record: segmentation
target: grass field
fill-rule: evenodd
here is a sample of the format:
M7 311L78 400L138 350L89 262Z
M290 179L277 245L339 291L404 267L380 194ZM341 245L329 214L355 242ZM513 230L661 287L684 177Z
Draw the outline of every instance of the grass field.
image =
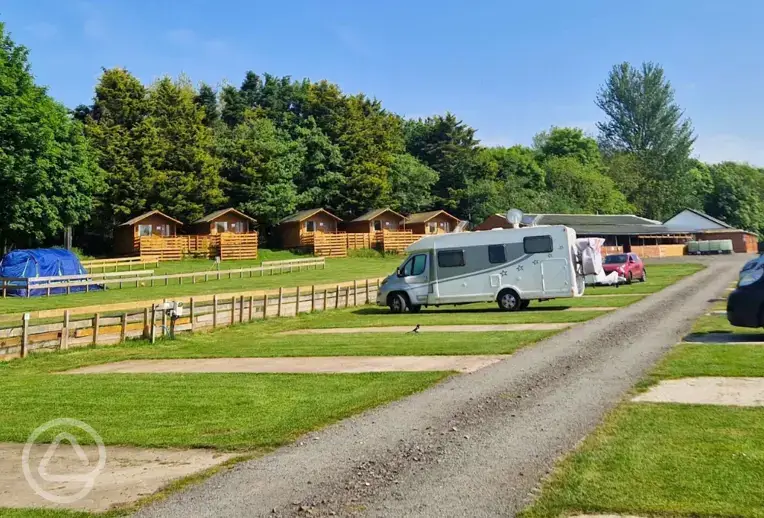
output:
M615 294L627 293L636 294L648 294L658 291L688 275L704 268L704 265L693 263L669 263L657 265L649 265L646 267L648 278L646 283L635 282L630 285L623 285L616 287L605 286L599 287L587 287L584 295Z
M587 439L579 450L561 464L535 504L523 513L524 518L549 518L578 513L712 517L720 516L754 518L764 517L764 409L699 405L624 403L610 415L599 429ZM703 376L764 376L764 350L757 346L733 345L683 345L675 348L637 388L642 390L662 379Z

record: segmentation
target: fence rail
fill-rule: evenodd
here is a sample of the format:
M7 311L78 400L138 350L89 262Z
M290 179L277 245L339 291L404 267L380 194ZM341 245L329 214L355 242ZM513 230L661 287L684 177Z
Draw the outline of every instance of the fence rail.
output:
M259 237L257 231L245 234L237 234L225 232L220 234L200 235L187 235L167 237L153 236L144 236L140 237L137 244L140 255L143 259L151 258L165 260L180 260L186 255L202 256L213 258L219 256L221 260L240 259L256 259L258 254L258 243Z
M423 237L423 235L417 234L413 234L412 231L383 231L382 236L382 245L384 252L394 252L399 253L405 251L406 248Z
M78 346L116 344L130 338L145 338L153 341L168 332L168 316L157 307L168 299L159 300L33 312L12 316L18 324L0 329L0 359L4 360L26 356L33 351L56 351ZM205 328L215 328L273 317L295 316L300 313L330 310L367 304L375 300L381 278L371 278L329 285L317 285L233 293L176 298L172 300L184 303L184 316L175 322L175 332L191 332ZM2 320L10 322L11 315L5 315Z
M0 288L4 297L13 290L26 290L26 297L31 297L31 290L45 290L45 296L51 296L54 290L66 289L66 294L70 294L73 288L84 288L86 292L108 286L117 286L121 288L127 285L132 285L136 288L141 287L152 287L158 285L169 285L170 281L177 281L181 286L186 278L193 284L215 280L252 277L257 273L261 276L284 273L286 267L292 272L295 266L293 260L285 261L269 261L267 266L263 263L259 267L217 270L160 275L153 275L153 270L58 277L24 278L0 278ZM296 265L298 271L312 267L324 269L326 267L325 258L321 257L304 260ZM285 262L290 264L280 264Z
M107 268L114 268L114 272L118 271L120 267L127 267L129 271L137 267L145 269L150 265L155 265L158 269L159 265L159 259L148 259L144 257L131 257L127 258L120 258L98 259L81 261L82 266L86 268L91 273L95 273L93 269L102 269L102 273L106 273Z

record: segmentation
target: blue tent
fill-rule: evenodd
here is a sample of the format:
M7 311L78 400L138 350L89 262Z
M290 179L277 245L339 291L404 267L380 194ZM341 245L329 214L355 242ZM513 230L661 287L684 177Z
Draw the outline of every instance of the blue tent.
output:
M0 263L0 277L9 277L33 279L39 277L82 275L82 280L86 280L88 272L84 268L75 254L70 251L62 249L27 249L23 250L15 250L5 255ZM21 296L27 296L26 283L19 282L17 288L9 287L8 295ZM29 295L36 296L45 295L48 291L44 289L31 289ZM58 294L67 292L65 287L51 289L50 294ZM70 292L76 292L85 291L85 286L70 287ZM103 289L98 285L91 285L87 289Z

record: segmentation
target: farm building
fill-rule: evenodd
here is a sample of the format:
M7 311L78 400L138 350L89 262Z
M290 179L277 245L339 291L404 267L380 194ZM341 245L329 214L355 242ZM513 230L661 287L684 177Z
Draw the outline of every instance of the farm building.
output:
M694 234L696 239L700 241L730 239L733 244L733 250L738 253L756 253L758 249L758 236L751 232L734 228L723 221L696 210L687 208L680 212L665 222L663 226L680 231L686 231Z
M279 223L278 230L283 248L293 248L312 247L317 233L330 234L336 234L338 230L338 222L342 221L340 218L321 208L303 210L295 213L283 219Z
M564 225L574 229L579 237L600 237L606 239L602 251L610 253L633 252L646 257L678 256L684 254L685 243L692 238L692 233L669 228L657 221L633 215L557 214L526 214L520 226L549 225ZM490 230L494 228L511 228L504 214L493 214L473 230Z
M404 230L410 230L415 234L433 234L448 233L454 231L460 222L459 219L443 210L438 210L419 213L413 213L404 219Z
M245 234L253 230L256 223L255 219L241 212L234 208L226 208L210 213L192 224L191 233L198 235L220 234L226 232L238 234Z
M131 255L140 253L140 238L148 236L157 236L165 238L177 236L177 228L183 224L181 222L157 210L153 210L133 218L123 223L116 228L114 234L115 252L120 255Z

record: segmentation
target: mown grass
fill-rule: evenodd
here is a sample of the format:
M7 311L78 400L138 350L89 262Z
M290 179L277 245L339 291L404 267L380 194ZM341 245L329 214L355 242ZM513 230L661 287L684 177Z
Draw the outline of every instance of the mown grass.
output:
M703 269L703 265L695 263L667 263L669 264L651 265L646 266L648 279L644 284L636 281L630 285L622 285L617 287L605 286L595 286L586 288L585 295L614 294L630 293L631 294L647 294L656 292L680 280L684 277Z
M0 300L0 314L40 310L157 299L174 297L287 287L306 286L313 284L328 284L384 276L392 272L402 259L394 255L369 258L345 258L327 259L325 269L313 269L281 274L217 280L192 284L187 279L181 286L176 281L166 285L137 287L112 288L102 291L45 297L27 298L8 297Z
M757 341L764 340L764 330L754 328L738 327L731 325L727 319L726 315L705 315L697 320L693 326L692 333L697 334L722 333L733 333L739 335L750 335L751 341Z
M547 518L584 513L710 517L720 516L754 518L764 517L764 409L699 405L624 403L611 414L597 431L589 437L577 451L562 462L544 488L539 500L523 513L523 518ZM641 391L663 379L705 376L764 376L764 349L758 346L680 344L636 388Z

